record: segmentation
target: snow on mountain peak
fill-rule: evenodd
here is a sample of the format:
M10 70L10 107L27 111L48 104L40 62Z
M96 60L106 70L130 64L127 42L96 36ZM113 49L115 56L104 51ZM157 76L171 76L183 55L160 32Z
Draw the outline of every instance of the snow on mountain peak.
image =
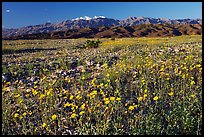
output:
M105 18L105 16L94 16L93 19L101 18Z
M88 16L83 16L85 17L81 17L73 19L72 20L72 21L77 20L88 20L100 18L106 18L103 16L95 16L92 18L91 18Z

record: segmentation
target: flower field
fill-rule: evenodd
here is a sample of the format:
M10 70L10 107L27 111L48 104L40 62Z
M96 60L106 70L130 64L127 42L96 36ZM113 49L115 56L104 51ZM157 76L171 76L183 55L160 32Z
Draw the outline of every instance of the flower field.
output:
M102 42L98 48L90 48L78 49L76 46L83 43L88 39L67 39L45 40L28 40L2 41L2 134L15 134L36 135L40 134L57 135L143 135L186 135L193 134L198 135L202 134L202 35L192 35L190 36L141 38L99 39Z

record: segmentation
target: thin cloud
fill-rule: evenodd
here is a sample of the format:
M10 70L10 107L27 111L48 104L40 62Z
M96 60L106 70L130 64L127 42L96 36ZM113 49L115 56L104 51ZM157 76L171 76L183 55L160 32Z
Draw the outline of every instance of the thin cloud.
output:
M8 13L10 13L10 10L8 9L5 11Z

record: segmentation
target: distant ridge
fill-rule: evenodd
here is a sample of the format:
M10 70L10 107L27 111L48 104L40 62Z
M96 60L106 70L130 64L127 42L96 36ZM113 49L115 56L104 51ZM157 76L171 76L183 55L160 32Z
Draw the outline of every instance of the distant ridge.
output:
M59 38L70 38L87 37L128 37L139 36L139 34L135 35L136 31L138 33L144 31L140 36L159 35L163 36L166 35L176 35L176 34L166 31L163 30L163 28L157 29L160 26L166 27L167 30L179 30L180 33L177 34L185 35L192 34L201 34L202 30L202 19L177 19L173 20L162 18L137 17L132 16L127 18L123 20L119 20L110 18L107 18L103 16L95 16L92 18L85 16L86 17L81 17L70 20L66 20L59 23L48 23L37 25L23 27L15 29L10 29L2 28L2 39L19 39L30 38L39 35L46 35L46 38L54 38L54 35L64 33L63 36L59 36ZM156 27L152 28L150 27L148 31L143 29L135 30L139 27L144 27L148 28L149 26ZM101 35L104 33L108 33L108 30L111 36ZM87 30L87 32L84 32L81 34L77 34L85 30ZM72 32L73 33L68 36L68 32ZM124 30L124 32L119 32L120 29ZM159 32L165 33L161 35ZM117 30L113 30L114 27ZM125 29L129 27L129 30ZM181 27L185 26L188 28ZM84 34L86 33L86 35L85 37ZM89 31L91 32L87 34L88 33ZM185 30L185 32L182 31Z

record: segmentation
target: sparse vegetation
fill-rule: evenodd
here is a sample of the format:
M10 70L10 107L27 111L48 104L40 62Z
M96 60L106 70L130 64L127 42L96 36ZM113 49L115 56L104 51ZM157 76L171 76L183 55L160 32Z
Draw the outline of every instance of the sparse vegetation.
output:
M97 41L92 40L88 40L84 43L86 44L80 44L76 47L79 48L97 48L100 46L98 45L102 43L101 40L100 42L98 38Z
M142 38L101 39L97 41L84 39L38 40L30 40L2 41L2 135L19 135L23 134L27 135L31 134L37 135L41 134L56 135L74 134L81 135L116 135L120 134L139 135L202 135L202 36L196 35L190 36ZM81 44L92 48L75 48ZM43 48L45 50L33 50L25 51L22 49L34 49ZM18 52L8 53L9 50L22 51Z

